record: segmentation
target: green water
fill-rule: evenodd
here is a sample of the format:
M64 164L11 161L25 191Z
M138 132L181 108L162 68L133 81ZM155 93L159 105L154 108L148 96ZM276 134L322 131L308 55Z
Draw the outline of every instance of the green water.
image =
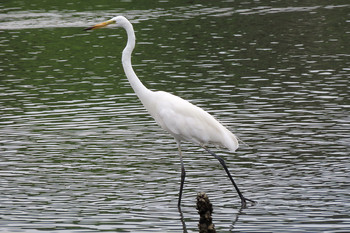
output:
M345 1L252 1L77 1L4 1L0 6L0 232L101 232L183 232L197 232L198 217L195 207L196 192L205 191L214 205L214 224L219 232L344 232L350 228L349 203L349 103L350 49L349 4ZM82 29L120 14L127 16L134 25L138 42L133 57L134 70L149 89L168 91L186 99L210 112L241 138L244 142L236 153L213 148L225 160L237 183L247 197L258 201L258 205L241 210L239 199L219 163L195 145L184 144L184 159L187 175L182 203L183 222L177 209L177 199L180 177L180 165L175 142L167 133L161 130L143 108L126 79L120 61L126 38L125 31L113 27L85 33Z

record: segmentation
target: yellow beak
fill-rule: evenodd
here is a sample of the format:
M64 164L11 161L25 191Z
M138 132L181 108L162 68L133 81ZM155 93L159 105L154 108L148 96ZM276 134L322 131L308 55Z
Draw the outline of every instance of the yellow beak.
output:
M110 24L115 23L115 21L113 20L110 20L103 22L95 25L91 27L86 28L84 29L85 31L88 30L92 30L108 26Z

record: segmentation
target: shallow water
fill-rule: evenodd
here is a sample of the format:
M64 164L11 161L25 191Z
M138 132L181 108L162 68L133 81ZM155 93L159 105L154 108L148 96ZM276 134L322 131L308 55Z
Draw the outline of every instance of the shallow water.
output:
M137 3L129 2L111 3L102 0L98 5L90 0L80 4L63 1L56 5L45 1L18 1L0 4L0 194L0 231L5 232L97 232L101 231L140 232L182 232L184 223L188 232L197 232L198 217L195 207L196 192L205 191L214 205L213 221L218 232L344 232L350 229L349 99L350 54L349 49L349 4L345 1L301 2L255 2L207 1L196 4L181 1ZM143 108L127 82L121 66L120 57L126 38L123 30L114 28L85 32L80 29L106 19L117 14L124 14L134 23L137 39L137 46L133 58L134 68L146 86L152 89L168 91L187 99L210 112L235 133L244 142L236 153L213 148L226 162L240 188L247 197L259 201L256 206L241 210L239 199L219 163L195 145L184 144L185 165L187 172L182 204L183 223L177 209L177 199L180 177L180 165L174 140L157 126Z

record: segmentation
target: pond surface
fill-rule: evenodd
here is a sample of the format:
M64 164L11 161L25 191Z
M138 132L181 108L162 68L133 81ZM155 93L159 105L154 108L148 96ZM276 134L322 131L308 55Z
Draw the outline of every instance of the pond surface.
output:
M0 232L166 232L196 232L199 217L195 208L196 192L208 193L214 209L213 220L218 232L344 232L350 231L350 170L349 149L350 141L349 88L350 66L350 3L346 1L149 1L141 3L130 1L96 1L73 2L69 1L17 0L0 4ZM127 16L135 26L137 46L133 56L134 67L139 77L149 89L167 91L182 97L203 108L219 119L243 141L236 153L230 153L223 149L212 149L224 158L233 176L246 197L258 201L257 205L240 210L240 200L217 160L195 145L184 144L184 161L187 172L182 203L183 220L177 209L177 200L180 178L180 165L175 142L167 133L160 129L143 108L126 79L120 61L121 53L126 41L125 31L114 27L88 32L81 30L119 14Z

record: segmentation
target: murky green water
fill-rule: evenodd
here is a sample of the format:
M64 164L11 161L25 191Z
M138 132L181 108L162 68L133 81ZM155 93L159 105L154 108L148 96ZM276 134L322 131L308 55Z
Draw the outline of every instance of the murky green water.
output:
M349 122L350 32L349 5L348 1L214 1L149 1L145 2L119 1L19 1L0 2L0 232L101 232L183 232L183 227L177 207L177 199L180 177L180 166L175 143L171 137L160 129L142 107L125 78L120 60L126 37L122 29L110 28L87 33L81 29L119 14L127 16L134 24L138 41L133 61L137 74L149 88L168 91L187 99L210 112L222 121L246 143L235 154L213 149L225 159L237 182L246 196L259 202L256 206L241 210L239 199L219 163L193 144L184 144L185 163L187 174L182 204L183 220L188 232L197 232L198 216L195 209L196 192L205 191L214 205L213 219L218 232L347 232L350 228L350 168L349 157L350 131Z

